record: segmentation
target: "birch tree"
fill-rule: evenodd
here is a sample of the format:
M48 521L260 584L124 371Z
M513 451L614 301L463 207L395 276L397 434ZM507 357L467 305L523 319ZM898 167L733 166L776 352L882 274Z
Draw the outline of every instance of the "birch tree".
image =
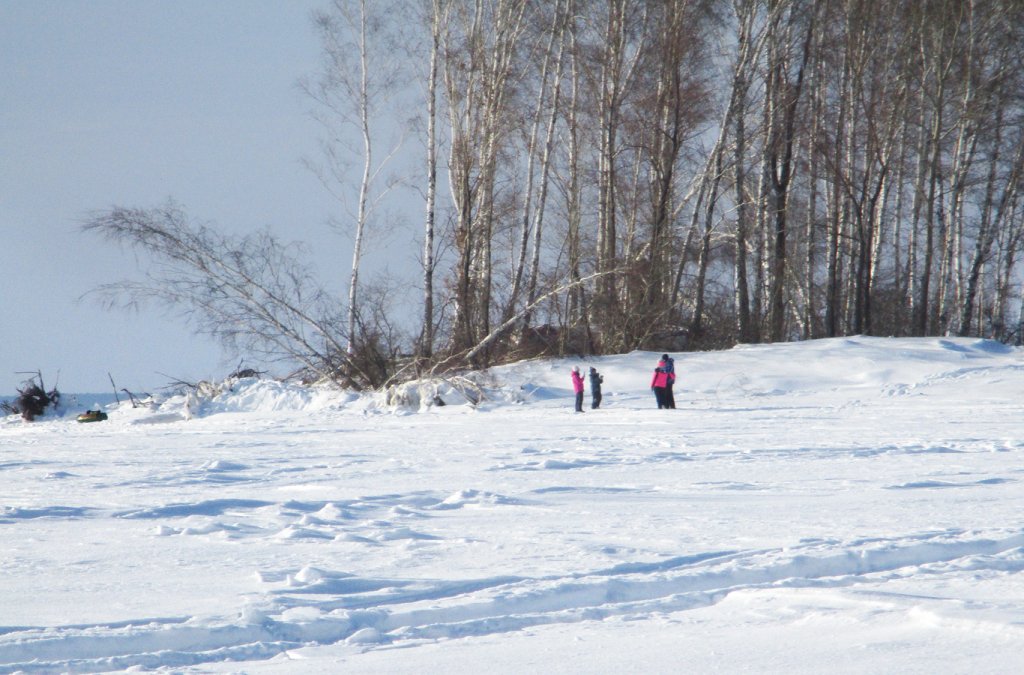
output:
M442 31L443 75L451 138L449 176L456 219L455 245L457 253L455 276L455 315L451 348L453 352L468 351L489 331L492 293L493 242L495 223L495 204L500 153L508 128L507 119L511 90L514 85L520 42L525 30L526 3L509 0L476 0L472 7L455 3ZM480 354L486 362L488 351Z
M351 356L357 349L360 276L366 233L372 217L391 186L381 184L386 167L401 143L401 134L380 159L376 154L377 136L395 135L387 130L377 129L381 113L390 103L403 73L400 62L391 56L395 46L396 4L363 0L333 0L328 10L317 12L313 17L322 49L322 70L317 78L304 80L301 86L318 107L314 114L327 132L321 144L323 163L307 162L346 211L346 218L335 221L342 230L351 233L353 245L347 296L347 353ZM359 158L359 166L354 168L350 159L353 155ZM353 182L353 168L359 175ZM353 141L353 133L359 140Z
M807 5L797 0L788 3L788 12L781 12L781 0L771 0L769 4L771 35L765 83L767 122L765 145L767 182L770 188L770 200L767 211L771 219L771 266L769 295L770 339L777 342L784 338L785 314L785 285L788 262L789 214L788 206L789 192L795 168L794 149L796 144L798 108L815 28L816 2Z
M437 175L437 131L438 67L441 45L441 29L446 11L444 0L429 0L429 9L425 16L430 28L428 73L426 84L426 179L424 229L424 238L422 255L423 281L422 324L417 348L420 358L431 359L434 346L434 294L435 250Z

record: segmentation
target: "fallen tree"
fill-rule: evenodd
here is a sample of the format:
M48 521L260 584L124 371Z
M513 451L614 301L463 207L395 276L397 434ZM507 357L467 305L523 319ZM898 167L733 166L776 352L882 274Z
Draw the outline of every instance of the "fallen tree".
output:
M358 389L380 386L390 373L367 372L358 350L350 350L351 338L345 333L342 306L316 282L304 261L309 253L297 244L284 244L265 231L241 237L225 236L209 226L192 222L173 201L160 208L148 209L117 208L96 215L82 228L150 255L155 261L142 280L129 280L106 284L89 293L100 297L106 306L136 307L151 301L182 312L198 331L219 339L231 351L273 362L297 363L309 380L327 380Z

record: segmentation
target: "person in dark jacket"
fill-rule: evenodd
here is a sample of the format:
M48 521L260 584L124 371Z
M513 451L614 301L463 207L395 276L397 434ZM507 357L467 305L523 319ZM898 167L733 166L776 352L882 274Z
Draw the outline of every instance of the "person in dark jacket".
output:
M572 380L575 397L575 412L583 412L582 405L584 389L584 381L582 375L581 377L579 366L573 366L572 373Z
M657 404L659 409L667 408L666 397L666 388L669 377L664 367L664 362L659 362L658 366L655 368L651 383L651 388L655 395Z
M592 396L592 403L591 408L596 409L598 408L602 399L601 386L603 382L603 377L594 367L590 367L589 374L590 385Z
M666 408L674 409L676 407L673 392L673 388L676 378L674 366L674 359L666 354L662 354L662 364L658 365L663 367L668 377L665 389L665 398Z

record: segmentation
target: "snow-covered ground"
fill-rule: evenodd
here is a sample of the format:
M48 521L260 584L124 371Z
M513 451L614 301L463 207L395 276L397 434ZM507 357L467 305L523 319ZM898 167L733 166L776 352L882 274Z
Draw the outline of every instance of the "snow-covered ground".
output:
M657 410L647 384L659 354L640 353L582 361L537 361L496 369L480 382L484 399L474 408L445 386L440 391L449 406L427 406L433 390L401 392L407 407L388 407L381 400L248 380L206 402L170 399L155 409L108 406L108 422L77 424L73 412L29 424L10 416L0 423L0 673L139 671L280 673L576 673L580 672L1007 673L1024 668L1024 351L978 340L851 338L676 355L678 410ZM569 368L595 365L606 376L602 409L573 414Z

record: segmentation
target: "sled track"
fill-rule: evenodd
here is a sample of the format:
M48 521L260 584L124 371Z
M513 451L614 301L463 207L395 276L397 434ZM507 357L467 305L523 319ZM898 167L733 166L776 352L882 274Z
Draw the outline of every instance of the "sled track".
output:
M466 580L375 579L310 568L269 573L265 577L281 587L268 592L263 607L232 618L165 617L107 624L0 628L0 672L93 672L132 668L185 667L224 661L259 661L298 647L347 643L356 652L396 644L508 633L536 626L686 611L715 604L735 591L774 587L848 587L906 575L965 569L1010 572L1024 570L1024 531L1001 538L985 538L969 532L943 531L890 539L849 542L812 541L794 549L715 552L648 563L631 563L594 571L547 577L500 577Z

